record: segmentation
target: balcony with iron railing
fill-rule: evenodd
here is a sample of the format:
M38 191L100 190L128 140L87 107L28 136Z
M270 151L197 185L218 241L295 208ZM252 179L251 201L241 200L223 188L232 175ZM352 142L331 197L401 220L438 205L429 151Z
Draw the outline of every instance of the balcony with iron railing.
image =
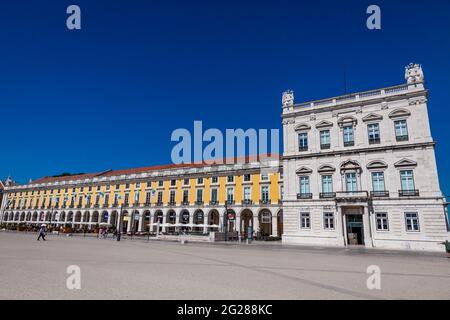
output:
M226 200L226 205L234 205L235 204L235 200Z
M409 140L409 136L407 135L402 135L400 136L396 136L396 140L397 142L401 142L408 141Z
M378 198L389 197L389 191L371 191L370 193L371 197Z
M265 205L270 203L270 199L266 198L262 198L264 199L260 199L259 203Z
M319 196L320 199L332 199L336 197L336 193L334 192L322 192L324 193L320 193Z
M176 206L176 201L169 201L168 205L171 206Z
M218 201L216 200L212 200L214 201L210 201L209 204L209 205L214 206L218 205Z
M242 202L243 205L252 205L253 201L250 199L244 199Z
M297 199L299 200L312 199L312 193L298 193L297 195Z
M420 195L419 190L399 190L398 192L400 197L418 197Z
M191 203L187 200L183 200L182 203L182 205L187 206L191 205L189 204Z
M195 205L200 206L204 204L204 201L200 200L197 200L195 203Z

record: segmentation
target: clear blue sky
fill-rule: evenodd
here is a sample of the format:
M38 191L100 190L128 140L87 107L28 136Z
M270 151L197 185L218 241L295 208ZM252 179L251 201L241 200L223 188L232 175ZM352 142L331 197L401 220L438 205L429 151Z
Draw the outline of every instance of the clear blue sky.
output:
M450 195L450 169L445 166L450 145L447 122L450 117L450 1L321 1L169 1L118 1L17 1L0 3L0 98L2 139L0 163L0 177L4 178L11 173L18 182L63 172L86 172L170 163L171 133L175 128L192 128L194 120L202 120L206 128L281 128L281 92L289 88L295 89L297 102L344 94L343 69L347 69L348 91L357 91L404 83L404 66L411 62L422 63L430 93L429 110L433 136L437 143L437 157L442 189ZM382 31L369 31L366 27L366 7L377 3L382 9ZM77 3L82 9L82 31L66 30L66 7Z

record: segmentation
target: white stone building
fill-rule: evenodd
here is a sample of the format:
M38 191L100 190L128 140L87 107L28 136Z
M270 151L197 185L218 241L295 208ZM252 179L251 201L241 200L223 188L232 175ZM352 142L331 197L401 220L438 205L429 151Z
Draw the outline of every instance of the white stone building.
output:
M424 86L424 78L421 65L407 65L405 74L406 84L299 104L295 104L293 92L288 90L283 96L283 129L284 149L283 160L284 182L283 214L284 226L283 242L289 244L305 244L338 246L361 245L368 247L443 251L443 246L439 243L448 238L447 222L444 207L445 200L440 190L434 150L435 144L431 135L427 109L428 92Z

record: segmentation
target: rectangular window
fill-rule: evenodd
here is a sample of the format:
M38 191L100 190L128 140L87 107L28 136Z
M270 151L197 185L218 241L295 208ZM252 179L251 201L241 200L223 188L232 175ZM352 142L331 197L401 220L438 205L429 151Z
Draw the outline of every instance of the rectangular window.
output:
M160 190L157 194L157 201L158 203L162 203L163 197L163 192L161 191Z
M269 179L269 178L268 174L261 174L261 181L268 181Z
M409 231L416 232L420 231L418 213L406 212L408 213L405 213L406 226L406 230Z
M372 181L373 189L374 193L380 192L384 192L385 190L384 173L382 172L373 172L372 175Z
M218 200L217 194L217 190L218 189L214 188L212 189L211 190L211 201L213 202L217 202Z
M389 230L388 225L388 217L387 213L376 213L376 225L377 231L387 231Z
M197 184L202 185L204 183L203 178L204 177L200 177L198 178L197 179Z
M234 182L234 176L227 176L227 182L230 183Z
M185 178L183 181L183 184L186 185L184 186L189 185L189 178Z
M324 194L328 194L333 193L333 185L332 176L330 175L323 175L322 178L322 191Z
M97 191L100 191L101 187L99 184L97 187Z
M375 144L380 143L380 135L379 124L377 123L373 123L375 124L368 124L368 134L369 144Z
M244 187L244 201L248 201L251 200L251 188L249 187Z
M212 183L214 184L218 183L218 177L217 176L213 176L212 179Z
M310 229L310 213L306 212L302 212L300 215L300 219L301 229Z
M329 149L330 147L330 131L328 130L322 130L324 131L320 131L320 143L321 149Z
M138 189L140 189L140 182L136 182L135 188Z
M183 190L183 201L184 203L188 203L189 201L189 190Z
M394 122L396 139L398 141L407 141L408 139L408 131L407 124L406 120L399 120Z
M195 201L199 202L203 202L203 189L197 189L196 196L197 196L197 200Z
M244 174L244 182L250 182L251 180L251 175L249 174Z
M176 180L174 179L172 179L170 183L171 186L176 186Z
M411 170L402 170L404 171L400 171L401 183L401 187L402 191L414 191L415 189L414 182L413 171Z
M107 206L109 205L109 194L105 195L104 205Z
M269 190L268 186L262 186L261 189L261 200L264 202L268 202L269 200Z
M346 191L349 192L356 192L357 190L357 180L356 173L347 173L345 174L346 184Z
M145 202L147 205L150 204L151 198L151 192L146 192L146 198Z
M309 194L310 192L309 176L302 176L298 179L300 179L300 194L302 195Z
M110 185L106 185L106 191L110 191Z
M163 187L163 182L164 181L160 180L158 182L158 187Z
M343 129L343 134L344 146L352 146L354 145L354 141L353 126L345 126Z
M170 193L170 200L169 198L170 203L173 203L171 204L175 203L175 190L171 190Z
M326 212L325 214L324 212L324 229L334 229L334 213L330 212Z
M227 188L227 201L232 202L234 201L234 188Z
M299 151L307 151L308 149L308 137L307 133L301 133L298 135Z
M118 184L117 183L115 189L118 190L120 189L120 185ZM81 191L82 191L82 190L81 189Z
M129 193L125 194L124 203L124 205L128 205L129 201L129 194L127 194Z

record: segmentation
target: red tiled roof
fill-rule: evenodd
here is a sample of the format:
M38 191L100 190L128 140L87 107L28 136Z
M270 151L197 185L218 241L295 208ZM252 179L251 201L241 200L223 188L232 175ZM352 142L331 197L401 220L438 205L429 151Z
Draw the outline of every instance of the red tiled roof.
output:
M200 163L180 164L172 164L160 165L136 168L117 170L109 170L101 172L84 174L72 175L61 176L55 177L49 176L43 177L33 181L31 184L51 183L52 182L75 180L81 180L96 177L106 177L122 175L127 175L160 170L164 170L182 168L195 168L214 165L218 165L205 162ZM235 157L233 161L229 164L241 162L247 163L258 159L258 157L254 156L246 156L244 157ZM272 157L269 153L268 155L260 155L259 159L266 159ZM227 164L230 159L225 159L223 163ZM279 155L275 155L273 156L279 158Z

